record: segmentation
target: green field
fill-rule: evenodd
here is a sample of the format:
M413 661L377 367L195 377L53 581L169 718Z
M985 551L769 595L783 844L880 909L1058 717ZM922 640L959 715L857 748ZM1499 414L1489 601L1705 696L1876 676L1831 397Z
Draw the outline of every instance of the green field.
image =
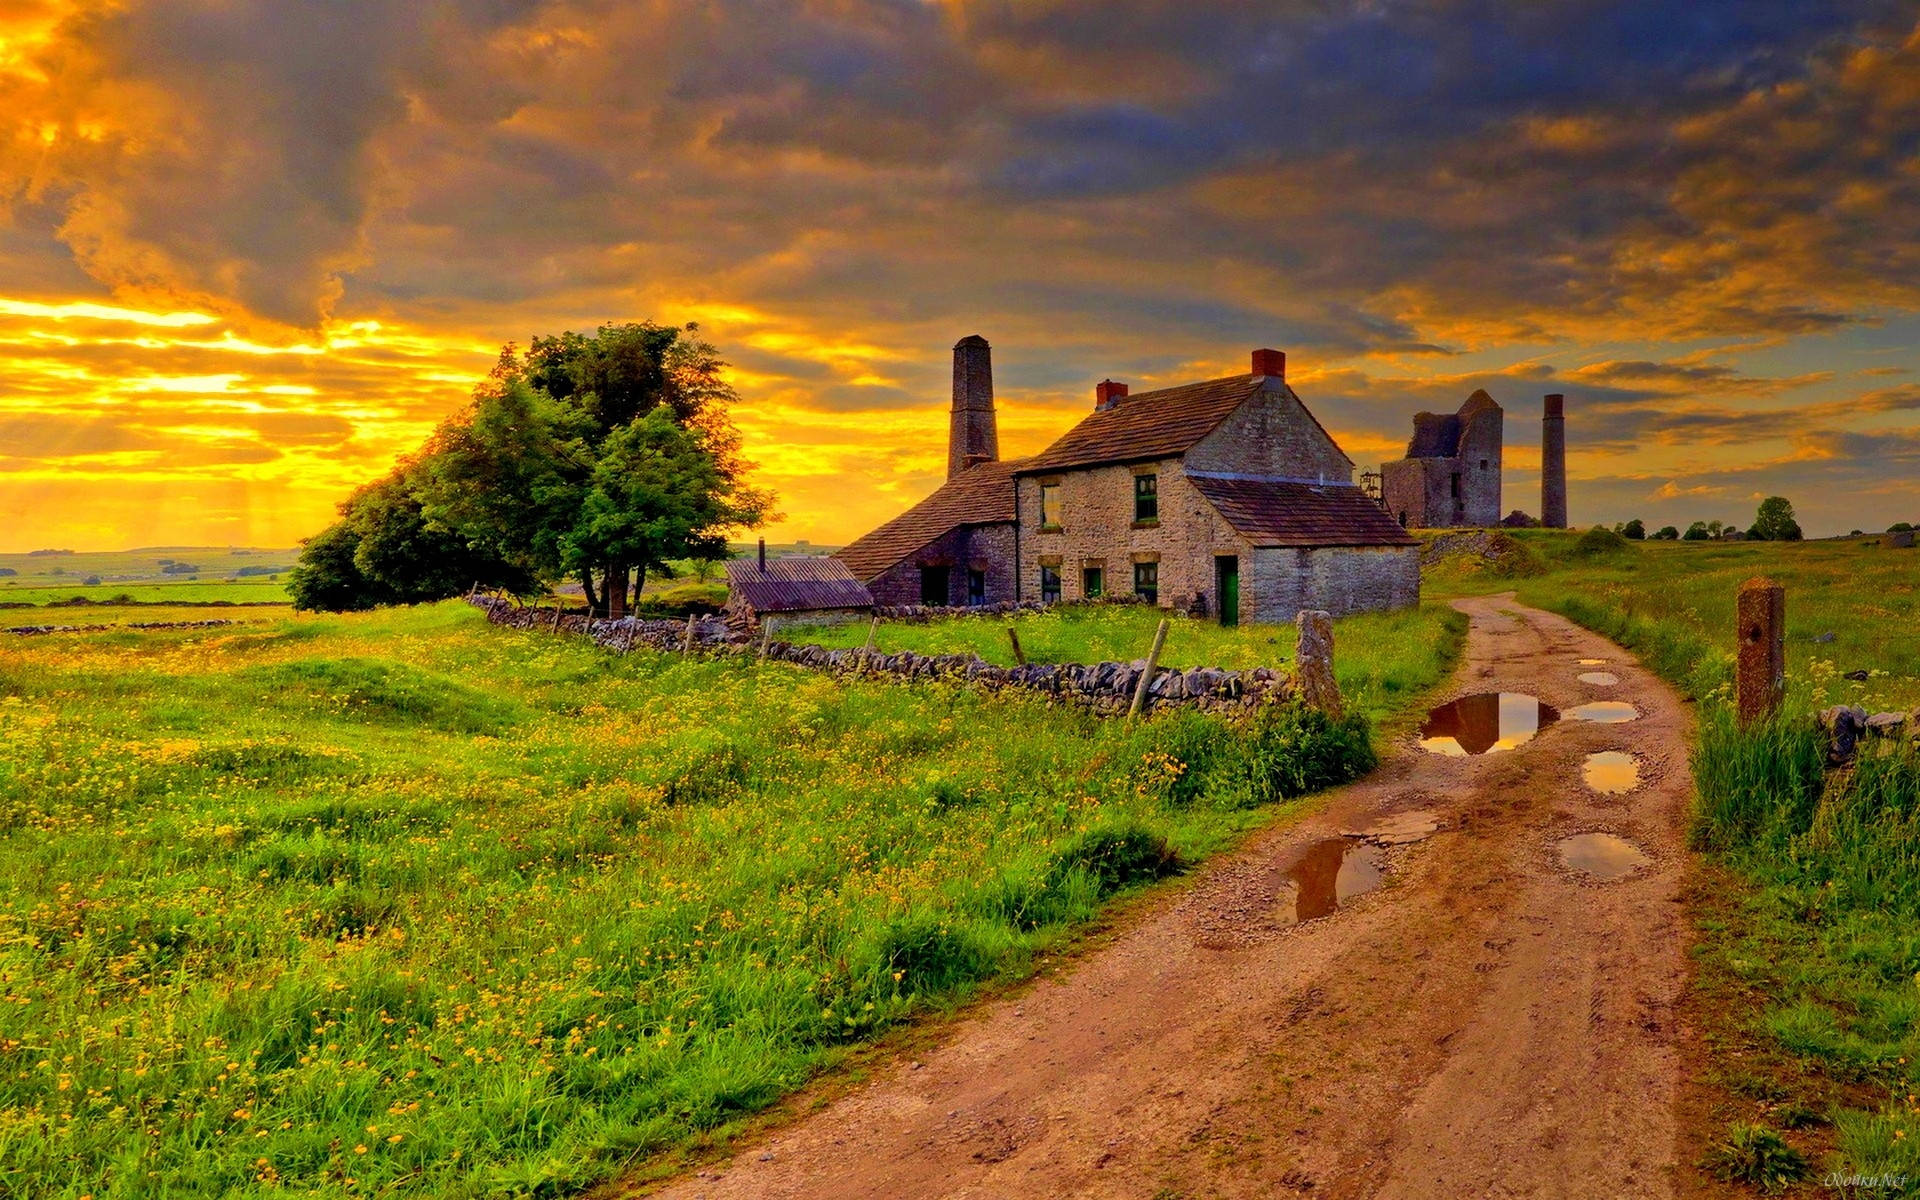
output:
M1277 705L1248 727L1178 712L1131 724L961 686L850 680L752 660L604 654L579 639L496 630L469 606L451 604L340 617L271 616L236 629L12 638L0 652L0 1195L149 1197L251 1193L501 1196L563 1193L719 1135L901 1019L951 1006L983 982L1013 978L1115 894L1202 858L1288 809L1277 801L1346 776L1371 760L1361 729ZM1459 618L1429 608L1378 640L1341 632L1343 668L1397 680L1406 699L1439 681L1459 641ZM1122 640L1139 641L1157 614L1137 612ZM1275 631L1245 630L1259 655Z
M1000 666L1015 662L1008 629L1013 628L1028 661L1049 663L1113 661L1127 662L1146 658L1160 611L1133 605L1071 605L1007 618L969 617L924 624L883 621L874 636L877 649L886 654L909 650L924 654L972 653ZM1426 688L1444 671L1451 645L1430 636L1435 620L1457 622L1461 619L1431 606L1425 609L1350 617L1337 623L1336 673L1344 698L1378 721L1406 714L1410 695ZM1295 626L1248 624L1232 630L1206 620L1173 619L1160 661L1169 667L1291 668L1297 637ZM871 628L865 621L833 625L777 626L775 637L840 647L865 645Z
M1693 838L1706 857L1697 906L1697 998L1708 1054L1712 1128L1703 1169L1745 1186L1772 1178L1804 1195L1833 1194L1818 1182L1828 1171L1903 1182L1847 1189L1857 1196L1920 1195L1920 892L1920 745L1908 739L1876 742L1851 771L1827 772L1813 714L1831 703L1908 712L1920 702L1920 552L1881 547L1874 537L1806 543L1649 543L1583 551L1576 534L1522 533L1534 556L1526 571L1509 575L1470 561L1450 560L1429 573L1436 588L1480 592L1513 589L1528 602L1556 609L1636 650L1643 660L1700 700ZM1761 574L1787 586L1789 690L1780 719L1752 730L1736 729L1727 709L1737 587Z
M155 547L127 551L44 554L0 554L0 603L41 605L81 599L105 603L123 596L139 603L195 603L225 600L237 603L286 603L285 572L297 561L298 549Z

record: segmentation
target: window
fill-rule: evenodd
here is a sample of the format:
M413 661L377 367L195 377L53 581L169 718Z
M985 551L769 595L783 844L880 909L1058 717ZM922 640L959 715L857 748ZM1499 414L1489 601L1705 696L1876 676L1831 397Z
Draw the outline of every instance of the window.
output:
M969 605L976 606L986 604L986 574L984 570L976 569L969 569L967 573L968 596L967 601Z
M1043 483L1040 487L1040 522L1043 529L1056 530L1061 526L1060 500L1059 495L1060 487L1059 483Z
M1153 522L1158 520L1157 486L1157 475L1148 473L1134 475L1134 522Z
M1459 499L1461 495L1461 478L1460 473L1455 472L1451 474L1451 496L1455 499Z
M1088 599L1097 599L1104 593L1104 573L1102 567L1084 567L1082 577L1082 584L1083 596Z
M924 566L920 567L921 585L921 604L931 606L946 606L950 604L950 567L942 566Z
M1485 471L1489 469L1489 460L1483 458L1479 463L1479 469Z
M1136 594L1150 604L1157 604L1158 594L1158 562L1140 562L1133 565L1133 589Z
M1050 604L1059 602L1061 595L1061 575L1058 566L1041 565L1040 570L1040 589L1042 602Z

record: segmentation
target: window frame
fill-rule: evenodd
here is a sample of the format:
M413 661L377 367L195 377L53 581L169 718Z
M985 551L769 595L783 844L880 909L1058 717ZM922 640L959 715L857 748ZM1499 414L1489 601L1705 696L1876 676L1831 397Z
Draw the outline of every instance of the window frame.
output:
M1133 563L1133 586L1134 594L1157 606L1158 602L1158 561L1141 561Z
M1040 563L1039 568L1039 591L1041 602L1047 604L1059 603L1061 598L1062 577L1060 566Z
M1159 521L1158 496L1158 471L1137 471L1132 474L1133 486L1133 525L1137 527L1157 525Z
M1059 480L1041 480L1039 484L1038 512L1040 527L1043 532L1059 532L1063 527L1060 510L1061 504L1060 496L1062 485Z

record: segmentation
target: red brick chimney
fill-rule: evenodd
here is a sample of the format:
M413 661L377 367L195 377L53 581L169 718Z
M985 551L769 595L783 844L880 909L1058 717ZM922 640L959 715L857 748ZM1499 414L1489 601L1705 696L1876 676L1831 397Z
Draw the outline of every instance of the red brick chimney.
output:
M1251 371L1254 376L1269 376L1285 382L1286 355L1282 351L1264 348L1253 350L1251 357Z
M1103 381L1096 385L1096 398L1095 411L1103 411L1111 407L1120 399L1129 395L1129 384L1110 380Z

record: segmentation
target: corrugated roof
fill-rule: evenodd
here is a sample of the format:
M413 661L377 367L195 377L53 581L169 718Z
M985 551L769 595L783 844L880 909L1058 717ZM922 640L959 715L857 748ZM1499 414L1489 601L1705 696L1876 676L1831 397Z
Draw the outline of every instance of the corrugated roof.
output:
M1283 547L1415 545L1419 542L1358 487L1208 476L1189 473L1188 480L1238 532L1260 547Z
M821 556L788 556L770 559L762 573L757 557L729 560L725 566L730 595L739 597L758 614L830 609L871 607L875 601L865 585L837 558Z
M1028 461L1018 459L979 463L951 479L924 500L836 553L835 558L845 563L858 579L870 580L958 526L1011 522L1016 518L1012 475Z
M1130 395L1107 409L1090 413L1072 429L1018 469L1022 474L1182 455L1210 433L1257 391L1265 376L1243 375Z

